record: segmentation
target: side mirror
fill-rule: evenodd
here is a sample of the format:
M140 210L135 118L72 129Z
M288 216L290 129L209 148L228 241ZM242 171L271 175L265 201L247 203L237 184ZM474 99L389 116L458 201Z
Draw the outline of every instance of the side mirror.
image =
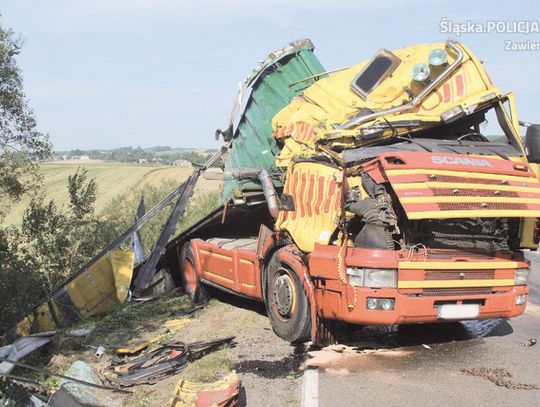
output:
M540 124L532 124L527 127L526 134L526 142L527 158L530 163L540 163Z

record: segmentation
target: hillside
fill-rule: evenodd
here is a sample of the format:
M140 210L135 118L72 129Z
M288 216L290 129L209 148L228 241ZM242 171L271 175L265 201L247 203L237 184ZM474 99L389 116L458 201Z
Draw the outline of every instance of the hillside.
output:
M172 180L180 182L188 177L192 170L191 168L168 166L153 164L120 163L95 160L42 163L41 167L44 177L44 188L48 199L53 199L59 204L65 203L68 197L67 188L67 182L68 176L74 173L79 166L87 169L89 178L95 178L98 185L98 196L95 209L100 210L114 197L128 191L132 188L140 189L145 184L157 185L166 180ZM26 197L19 202L15 204L3 224L16 224L20 222L30 198ZM201 178L196 189L206 191L219 188L220 182L207 180Z

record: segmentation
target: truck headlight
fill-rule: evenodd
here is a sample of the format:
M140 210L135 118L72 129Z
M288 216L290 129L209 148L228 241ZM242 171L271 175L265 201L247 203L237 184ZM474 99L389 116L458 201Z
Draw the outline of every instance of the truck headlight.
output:
M366 301L366 308L369 310L376 310L391 311L395 309L395 299L393 298L380 298L368 297Z
M431 66L441 66L447 64L448 60L448 56L447 52L443 49L438 48L431 51L428 57L428 60Z
M518 268L515 273L514 284L517 285L525 285L527 284L530 272L530 268Z
M350 284L356 286L363 286L373 288L397 288L397 269L388 269L360 268L352 267L347 269Z
M430 75L430 69L428 65L424 63L418 63L413 67L412 72L412 79L417 82L423 82L428 80Z
M466 115L465 110L464 112L463 108L459 105L441 114L441 120L446 123L450 123Z

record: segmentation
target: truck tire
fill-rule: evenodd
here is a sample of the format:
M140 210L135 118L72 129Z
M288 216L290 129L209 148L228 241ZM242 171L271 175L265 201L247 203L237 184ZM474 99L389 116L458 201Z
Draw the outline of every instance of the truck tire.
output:
M196 269L196 264L192 246L190 242L183 244L180 254L180 277L182 286L186 294L195 302L199 303L208 301L209 297L204 287L203 287Z
M147 296L155 297L159 297L164 295L172 291L176 286L173 276L167 268L163 268L156 272L148 289L143 292Z
M296 272L288 265L279 260L276 252L271 259L266 269L266 306L271 325L274 331L279 337L292 343L301 343L310 339L311 327L311 316L309 302L302 283Z

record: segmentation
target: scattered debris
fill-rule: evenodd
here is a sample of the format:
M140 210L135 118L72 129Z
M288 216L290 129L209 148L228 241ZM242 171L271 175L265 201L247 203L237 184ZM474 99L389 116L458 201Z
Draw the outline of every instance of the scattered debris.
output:
M36 306L19 322L0 337L0 343L12 343L15 339L26 336L32 333L52 331L59 327L64 327L92 317L105 315L117 306L125 301L129 290L133 272L133 253L120 250L109 245L99 254L90 260L79 270L71 275L54 289L46 301Z
M52 407L82 407L90 405L90 406L94 406L97 404L82 404L73 394L68 391L63 387L59 388L51 397L47 405L47 406Z
M77 337L84 337L89 335L93 333L95 329L95 325L91 326L82 328L70 329L66 330L65 333L70 336Z
M175 331L181 328L192 321L188 319L172 319L164 322L161 326L166 329L166 332L161 334L154 337L149 340L137 343L138 344L130 345L119 346L115 348L116 355L134 355L139 353L153 344L165 340L171 331Z
M173 407L193 406L200 407L232 407L237 406L239 400L239 396L241 384L240 380L235 372L231 372L229 375L220 380L213 383L205 383L195 382L183 379L175 389L174 397L171 399L170 406Z
M422 344L423 347L427 349L432 349L429 345L425 344Z
M485 368L462 368L460 372L468 374L472 376L480 377L488 380L494 383L498 386L505 387L512 390L528 390L539 389L538 385L535 384L521 383L511 380L513 374L508 370L504 368Z
M206 342L198 342L190 344L186 344L182 342L163 343L153 350L145 350L140 356L132 357L126 355L113 357L112 364L104 370L103 374L109 382L125 387L141 384L153 384L160 380L181 370L185 367L188 359L193 360L198 358L209 352L216 350L225 345L231 345L234 337L228 337L222 339Z
M537 344L537 339L535 338L530 338L529 340L524 343L524 345L528 347L533 346Z
M107 390L117 391L118 392L130 394L131 392L127 390L120 389L113 387L97 384L66 375L54 373L44 368L39 368L6 358L0 357L0 361L7 362L16 366L20 367L37 372L42 374L47 375L53 376L68 380L91 387ZM0 376L5 376L7 375L1 374Z
M191 320L189 319L172 319L164 322L162 325L164 328L176 330L183 327L184 326L191 322Z
M96 350L95 355L97 358L101 358L105 353L106 352L106 348L104 346L100 345L101 346L98 346Z
M60 389L55 392L52 396L48 405L61 407L68 406L99 406L103 405L112 406L116 404L113 400L105 396L96 393L96 388L101 388L101 381L89 365L82 361L75 361L66 372L67 376L77 379L86 383L92 383L97 387L90 387L86 384L81 383L70 379L63 379L60 384Z
M11 344L0 348L0 358L4 359L8 359L11 361L17 361L37 349L50 342L55 334L55 331L50 331L37 334L21 337ZM0 364L0 374L5 375L11 372L16 365L5 361Z

